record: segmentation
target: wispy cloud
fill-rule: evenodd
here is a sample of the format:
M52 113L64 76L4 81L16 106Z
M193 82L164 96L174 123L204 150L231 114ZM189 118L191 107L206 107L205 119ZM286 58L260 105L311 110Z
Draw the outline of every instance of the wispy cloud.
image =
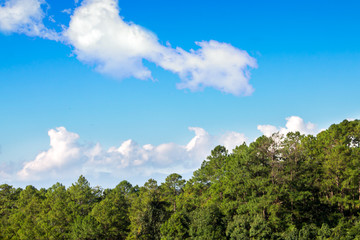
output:
M64 13L70 15L72 13L72 9L68 8L63 10L62 9L62 13Z
M53 129L48 132L50 139L50 149L46 151L42 152L36 156L35 160L25 163L23 169L17 174L23 179L28 179L41 177L38 174L43 172L54 171L68 166L74 159L78 159L82 157L81 149L77 142L79 137L77 134L69 132L63 127L60 127L55 130Z

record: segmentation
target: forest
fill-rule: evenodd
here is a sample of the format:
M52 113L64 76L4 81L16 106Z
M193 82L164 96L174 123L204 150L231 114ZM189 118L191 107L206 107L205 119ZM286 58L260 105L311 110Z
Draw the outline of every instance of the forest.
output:
M38 189L30 185L23 189L4 184L0 185L0 239L168 239L282 239L286 240L307 239L360 239L360 120L345 121L335 124L315 136L309 135L302 135L298 132L283 135L275 134L271 137L261 136L248 145L244 144L236 147L231 153L222 146L215 147L189 180L185 181L178 173L170 174L162 184L150 179L142 186L134 186L126 180L122 181L113 189L104 189L91 186L84 176L80 176L77 181L67 188L59 182L50 187Z

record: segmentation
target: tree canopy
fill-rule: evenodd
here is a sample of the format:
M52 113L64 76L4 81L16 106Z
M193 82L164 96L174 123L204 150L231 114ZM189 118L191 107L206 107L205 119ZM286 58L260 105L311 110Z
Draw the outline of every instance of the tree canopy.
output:
M236 147L230 154L224 146L216 146L207 158L189 180L185 181L178 173L170 174L160 186L154 179L150 179L141 187L133 186L127 181L122 181L113 189L103 189L99 187L91 187L85 176L80 176L77 182L67 188L58 182L48 189L38 189L29 185L25 189L15 188L6 184L0 185L0 239L285 239L360 239L360 120L349 121L345 120L339 124L335 124L315 136L289 132L285 137L275 133L272 137L261 136L249 145L244 144Z

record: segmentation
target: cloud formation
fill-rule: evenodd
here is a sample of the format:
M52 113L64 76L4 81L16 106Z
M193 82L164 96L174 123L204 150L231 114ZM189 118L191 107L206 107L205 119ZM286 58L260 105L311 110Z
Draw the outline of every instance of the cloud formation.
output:
M43 19L45 15L41 7L43 5L47 3L43 0L7 0L0 8L0 31L7 33L18 33L25 34L29 36L36 36L53 40L58 40L59 38L57 33L46 28L43 23Z
M269 137L274 133L278 132L281 134L285 135L290 132L299 132L302 134L315 134L319 132L315 124L311 123L312 122L305 123L305 121L301 118L297 116L293 116L286 118L287 122L285 126L286 127L278 127L271 125L258 125L257 129L262 132L265 136Z
M48 134L50 138L50 149L46 151L42 152L36 156L35 160L25 163L23 169L17 174L24 179L38 177L37 173L46 172L52 170L60 169L65 166L73 160L80 158L80 148L77 143L79 137L77 134L69 132L63 127L58 128L49 130Z
M250 70L257 67L256 60L245 51L239 49L227 43L223 43L213 40L196 42L198 49L187 51L179 47L173 48L169 45L165 46L160 44L155 34L138 25L131 22L125 22L119 14L118 0L84 0L79 7L75 8L71 16L71 20L68 27L64 27L63 32L57 33L45 27L42 20L46 16L41 7L45 4L45 0L7 0L4 6L0 8L0 30L4 32L14 32L56 40L60 40L74 48L74 52L79 60L87 64L94 65L99 72L121 79L131 77L144 80L153 78L151 72L143 63L144 60L154 63L164 69L179 75L181 82L176 85L180 89L189 89L194 92L209 87L235 95L250 95L254 90L249 83L250 77ZM68 8L66 12L71 13Z
M119 78L131 77L132 76L141 79L147 79L151 77L150 71L142 65L142 58L148 58L153 55L157 48L161 47L158 43L156 36L150 32L135 24L126 23L120 18L116 0L89 0L83 2L81 6L77 8L71 18L69 27L64 34L67 38L70 44L74 46L78 59L88 63L93 63L97 65L97 69L101 72L109 74Z
M155 34L133 23L124 21L119 14L118 2L114 0L86 0L75 10L65 35L70 43L74 48L79 60L96 65L99 71L119 78L132 77L140 79L151 79L151 72L143 64L144 59L154 63L163 68L179 75L182 81L177 86L182 89L187 88L194 91L200 90L206 87L212 87L221 91L237 95L249 95L254 91L249 82L249 69L256 67L256 60L249 56L247 52L238 49L228 44L215 41L208 41L197 42L199 49L188 52L178 47L174 49L169 46L164 46L159 43Z
M73 180L74 176L84 175L89 178L108 186L110 182L119 181L119 179L126 179L137 184L141 184L149 178L161 179L174 172L181 174L186 178L190 177L193 171L199 168L214 147L218 145L223 145L230 151L245 142L249 143L245 135L238 132L231 131L215 136L210 134L201 127L189 127L189 131L193 132L194 136L185 144L179 144L172 142L163 143L158 145L149 144L141 145L131 139L124 141L119 145L105 148L99 143L90 143L84 144L77 133L71 132L64 127L59 127L48 131L50 146L47 150L39 153L32 161L26 162L21 166L2 166L3 171L0 171L0 179L5 179L10 182L19 179L23 182L32 181L44 182L53 180L64 182ZM258 125L258 129L268 137L277 132L284 134L298 131L303 134L315 134L319 132L315 124L310 122L306 123L303 119L297 116L287 117L286 127L277 127L270 125Z
M166 53L160 58L154 61L165 69L169 70L178 74L183 82L177 84L178 88L183 89L187 88L193 91L201 90L208 86L226 93L230 93L234 95L251 95L253 91L253 87L249 84L250 74L249 69L258 67L255 59L249 56L247 52L236 48L229 44L212 40L208 41L196 42L200 49L187 52L180 48L172 49L167 49Z
M226 133L220 136L212 136L203 129L195 127L190 127L189 130L194 132L195 136L185 145L181 145L174 143L165 143L155 146L150 144L140 145L131 139L124 141L119 147L111 147L105 150L99 143L92 145L83 145L79 140L79 135L75 133L67 131L63 126L58 128L49 130L48 134L50 139L50 148L46 151L39 153L34 160L25 163L20 171L16 175L25 181L32 180L40 180L64 178L83 174L89 176L97 176L105 174L115 177L120 177L129 176L142 178L156 174L163 174L167 175L174 172L182 174L190 173L194 170L199 167L201 163L216 145L223 145L231 150L231 149L247 140L243 134L232 132Z

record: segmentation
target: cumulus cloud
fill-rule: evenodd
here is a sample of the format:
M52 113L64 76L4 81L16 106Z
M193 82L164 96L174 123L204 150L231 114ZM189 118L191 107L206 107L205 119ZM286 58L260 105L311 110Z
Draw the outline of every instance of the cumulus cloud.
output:
M25 34L31 36L37 36L53 40L58 40L59 38L57 33L46 28L43 23L43 19L45 15L41 7L43 5L47 3L43 0L7 0L0 8L0 30L6 33L13 33L13 32Z
M297 116L292 116L287 118L286 117L287 122L285 126L286 127L278 127L271 125L258 125L257 128L260 131L266 136L269 137L274 133L279 132L280 134L284 134L284 135L290 132L299 132L302 134L315 134L319 132L315 124L311 123L312 122L305 123L305 121L301 118Z
M131 77L144 80L152 78L152 72L143 64L144 60L154 63L164 69L179 75L181 81L176 85L180 89L189 89L194 92L209 87L214 88L223 92L238 95L250 95L253 91L253 87L249 84L250 74L250 69L257 67L256 60L245 51L239 49L227 43L221 43L214 40L195 42L198 49L187 51L179 47L173 48L169 44L165 46L159 43L157 36L150 31L134 23L125 21L119 14L118 0L84 0L76 9L66 9L61 11L72 15L68 28L64 26L62 32L57 33L45 27L43 21L45 14L41 7L46 4L45 0L6 0L5 4L0 7L0 30L4 32L15 32L64 42L74 48L74 53L80 61L94 66L100 72L121 79ZM55 22L54 18L50 16L49 20Z
M49 130L48 134L50 138L50 149L39 154L36 156L35 160L25 163L23 168L19 173L18 171L18 176L24 179L37 177L37 173L46 172L50 170L59 169L65 166L75 159L79 159L81 152L79 145L78 147L77 140L79 137L77 134L69 132L63 127L58 128Z
M63 182L81 174L96 180L98 182L102 180L107 184L112 180L126 179L136 183L144 182L149 178L160 178L174 172L181 174L186 177L190 177L193 171L198 168L214 147L218 145L223 145L230 151L236 147L248 141L247 137L242 133L231 131L215 136L210 134L202 128L198 127L189 127L189 131L193 132L194 136L185 144L178 144L173 142L163 143L158 145L148 144L142 145L131 139L124 141L118 146L113 146L105 149L100 143L88 144L82 143L78 134L69 131L63 127L49 130L50 145L49 149L40 153L31 161L24 163L22 167L11 168L14 169L21 169L17 174L17 178L23 181L36 180L42 181L51 180L55 180ZM306 122L301 118L296 116L286 117L286 121L285 127L277 127L270 125L259 125L258 128L264 135L269 136L276 132L283 134L298 131L303 134L316 134L318 131L316 125L310 122ZM13 179L15 177L5 170L0 173L0 178Z
M180 76L182 82L176 85L181 89L187 88L194 91L200 90L206 87L211 87L224 92L236 95L250 95L253 91L253 87L249 84L250 74L249 69L257 66L255 59L249 56L247 52L236 48L229 44L217 42L217 41L212 40L208 41L196 42L200 49L187 52L180 48L172 49L166 49L162 57L158 58L154 62L166 69L176 73Z
M70 24L65 34L70 44L74 46L79 60L89 63L96 63L98 71L122 78L133 76L140 79L146 79L151 77L151 73L142 63L142 58L149 58L160 46L155 35L136 24L126 23L121 19L116 1L110 0L90 0L83 1L81 6L77 8L71 18Z
M232 131L226 133L220 137L220 145L222 145L226 147L228 149L233 149L237 146L242 145L243 143L248 141L247 137L244 134Z
M155 34L134 23L124 21L119 14L118 2L114 0L85 0L75 11L71 18L69 27L64 34L71 45L73 45L78 59L84 62L96 65L98 71L120 78L133 77L140 79L152 79L151 71L143 65L143 60L150 61L167 70L174 72L180 76L181 81L177 86L181 89L187 88L194 91L201 90L206 87L211 87L224 92L236 95L250 95L254 90L249 83L250 75L249 70L256 67L256 60L245 51L238 49L227 43L221 43L213 40L209 41L195 42L200 49L188 52L178 47L174 49L169 46L164 46L160 44Z
M274 133L279 132L279 129L276 127L272 125L258 125L257 128L260 131L266 136L269 137Z
M199 167L201 163L216 145L223 145L230 150L236 146L242 144L246 139L245 135L235 132L229 132L219 136L212 136L203 129L196 127L190 127L189 130L194 132L195 136L185 145L173 143L165 143L155 146L151 144L140 145L131 139L125 141L117 147L111 147L105 150L99 143L92 145L83 145L79 140L79 135L68 131L63 127L59 127L48 132L50 139L50 148L46 151L39 153L33 161L26 162L21 170L16 174L23 180L39 180L57 178L62 178L82 174L93 176L97 176L105 174L114 177L129 176L141 178L153 176L155 174L169 174L174 172L183 173L192 173L192 171Z

